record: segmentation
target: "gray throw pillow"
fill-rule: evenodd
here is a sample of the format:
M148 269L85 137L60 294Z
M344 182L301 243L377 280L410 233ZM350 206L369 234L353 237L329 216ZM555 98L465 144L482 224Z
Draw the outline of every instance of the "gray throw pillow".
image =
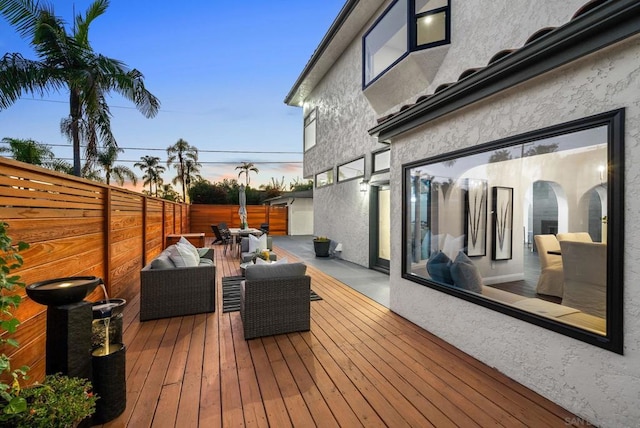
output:
M463 251L460 250L450 269L454 285L459 288L482 294L482 278L478 270L473 263Z
M306 272L306 264L302 263L289 263L283 264L273 263L271 264L259 264L261 265L252 264L246 267L245 272L245 278L248 280L254 280L276 278L293 277L304 276Z
M439 251L432 254L427 261L426 266L427 271L434 281L451 285L454 283L450 270L452 263L451 259L442 251Z
M175 265L171 259L168 254L163 252L154 259L152 260L151 265L151 269L170 269L175 268Z

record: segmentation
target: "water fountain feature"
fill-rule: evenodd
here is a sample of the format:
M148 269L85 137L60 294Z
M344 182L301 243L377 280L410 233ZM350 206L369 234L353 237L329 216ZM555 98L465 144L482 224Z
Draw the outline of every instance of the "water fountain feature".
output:
M93 315L92 328L92 358L94 385L95 392L102 398L96 405L96 412L93 418L93 424L99 424L107 422L115 418L126 409L125 358L126 349L122 341L122 332L123 310L127 300L116 298L109 299L105 286L103 287L105 299L93 303L92 308Z
M94 276L79 276L47 280L28 285L26 289L27 295L36 302L47 306L46 365L46 374L60 373L70 376L91 379L94 391L100 398L96 404L96 410L91 423L100 424L110 421L120 415L126 407L125 360L126 349L122 341L122 312L127 300L115 298L109 299L102 279ZM105 299L94 303L83 300L99 285L103 289Z

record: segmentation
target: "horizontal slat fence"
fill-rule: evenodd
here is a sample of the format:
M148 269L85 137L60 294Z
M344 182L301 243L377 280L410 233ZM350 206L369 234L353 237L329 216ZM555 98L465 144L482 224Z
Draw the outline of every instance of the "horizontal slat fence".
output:
M96 276L103 279L109 296L130 300L139 293L140 268L163 250L166 234L189 232L189 206L146 196L129 190L113 187L0 157L0 220L9 223L8 235L15 241L26 241L31 247L21 253L24 259L24 266L15 272L27 284L55 278L75 276ZM18 292L24 299L15 313L21 323L14 337L20 344L20 348L4 347L0 351L11 357L11 367L31 366L30 381L42 381L45 373L46 331L46 307L31 301L21 288ZM104 298L104 294L99 287L85 300L96 301Z
M194 204L190 206L190 228L193 233L204 233L208 236L214 236L210 225L225 222L230 227L240 227L239 205L216 205ZM288 209L283 206L255 205L247 205L247 217L249 227L256 228L260 228L262 223L269 223L269 233L275 235L288 235Z

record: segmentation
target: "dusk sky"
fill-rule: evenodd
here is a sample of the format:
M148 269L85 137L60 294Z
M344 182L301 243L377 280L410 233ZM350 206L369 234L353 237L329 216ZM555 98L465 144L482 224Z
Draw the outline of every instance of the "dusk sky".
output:
M181 138L200 149L201 175L211 182L238 177L236 168L242 161L253 162L260 169L259 174L251 174L252 188L285 177L285 186L296 179L302 180L302 108L285 106L283 100L344 4L344 0L306 1L302 0L248 1L191 0L180 4L143 0L128 1L112 0L107 12L92 23L89 35L94 52L123 61L129 68L136 68L144 74L146 88L161 100L161 110L155 118L147 119L128 102L114 94L109 101L112 114L112 130L120 147L126 149L118 157L141 178L142 172L132 164L148 154L166 160L166 148ZM51 146L57 157L72 160L71 144L60 133L60 120L69 114L68 93L52 93L43 97L27 95L6 110L0 111L0 137L32 139ZM17 52L28 58L35 59L33 50L4 19L0 17L0 54ZM84 14L91 0L57 0L53 2L56 14L71 23L74 12ZM165 176L166 184L176 175L172 168ZM224 151L246 151L251 153L224 153ZM259 152L290 152L273 154Z

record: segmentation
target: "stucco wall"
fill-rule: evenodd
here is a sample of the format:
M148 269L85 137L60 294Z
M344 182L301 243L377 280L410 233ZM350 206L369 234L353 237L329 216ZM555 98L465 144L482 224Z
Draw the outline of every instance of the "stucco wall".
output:
M461 349L586 419L603 427L636 427L640 417L638 402L640 395L640 298L638 262L640 258L640 230L636 225L640 219L640 174L637 167L640 157L640 37L636 37L483 101L437 120L393 140L391 154L392 222L391 309ZM401 278L401 167L405 163L570 121L619 108L626 108L625 131L625 211L624 296L624 355L618 355L414 283Z
M290 199L288 206L289 211L288 215L289 221L289 235L312 235L314 226L313 219L313 198L295 198L292 202Z
M348 162L364 155L365 161L366 179L371 175L371 151L385 147L367 133L368 129L375 121L376 115L363 95L361 87L361 48L359 40L353 42L346 55L342 56L305 103L305 111L314 107L318 107L317 132L317 145L304 154L304 176L313 179L317 173L332 168L336 177L338 165ZM364 266L368 266L369 231L368 194L359 191L360 178L340 183L335 180L333 185L314 189L314 235L324 235L343 244L342 258Z

